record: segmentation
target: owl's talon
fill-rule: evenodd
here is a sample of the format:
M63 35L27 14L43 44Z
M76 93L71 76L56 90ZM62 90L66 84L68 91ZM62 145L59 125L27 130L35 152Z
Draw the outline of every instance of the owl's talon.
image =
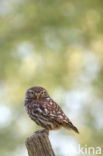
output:
M47 133L47 135L49 135L49 131L46 129L42 129L44 130L36 130L38 131L34 132L34 134L37 133L35 134L43 133Z

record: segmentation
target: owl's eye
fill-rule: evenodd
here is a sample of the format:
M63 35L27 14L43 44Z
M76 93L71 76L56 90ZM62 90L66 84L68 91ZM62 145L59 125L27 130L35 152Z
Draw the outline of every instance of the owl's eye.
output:
M35 94L33 91L30 91L29 93L32 98Z
M44 97L46 96L46 92L44 90L42 93L41 91L41 96Z

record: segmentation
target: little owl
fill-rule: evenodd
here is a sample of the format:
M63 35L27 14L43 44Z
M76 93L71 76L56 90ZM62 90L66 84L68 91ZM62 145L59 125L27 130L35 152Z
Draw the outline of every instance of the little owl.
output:
M26 110L29 115L29 117L39 125L43 127L44 128L49 131L50 130L58 129L59 128L64 127L68 129L71 129L78 133L79 133L78 129L75 127L69 119L64 113L58 104L52 100L47 91L47 90L41 87L37 86L36 86L27 90L25 100L25 106Z

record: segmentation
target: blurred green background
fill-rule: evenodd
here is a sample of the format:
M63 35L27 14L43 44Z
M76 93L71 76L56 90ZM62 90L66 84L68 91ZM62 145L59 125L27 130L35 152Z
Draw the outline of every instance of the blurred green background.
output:
M77 145L85 146L85 145L94 147L99 146L103 149L103 1L101 0L77 0L36 0L0 0L0 156L27 156L27 152L24 143L27 137L33 134L39 127L29 119L24 109L24 98L26 90L32 86L42 86L46 88L51 96L63 109L67 115L79 129L80 135L78 136L72 132L63 129L59 131L51 132L50 135L50 139L54 150L57 156L78 156L75 152Z

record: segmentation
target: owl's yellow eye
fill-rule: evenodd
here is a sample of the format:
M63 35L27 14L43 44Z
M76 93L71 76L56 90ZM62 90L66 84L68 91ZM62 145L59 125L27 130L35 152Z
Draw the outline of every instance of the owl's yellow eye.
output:
M42 93L41 91L41 96L44 97L45 97L46 93L44 90Z
M35 94L33 91L30 91L29 93L32 98Z

